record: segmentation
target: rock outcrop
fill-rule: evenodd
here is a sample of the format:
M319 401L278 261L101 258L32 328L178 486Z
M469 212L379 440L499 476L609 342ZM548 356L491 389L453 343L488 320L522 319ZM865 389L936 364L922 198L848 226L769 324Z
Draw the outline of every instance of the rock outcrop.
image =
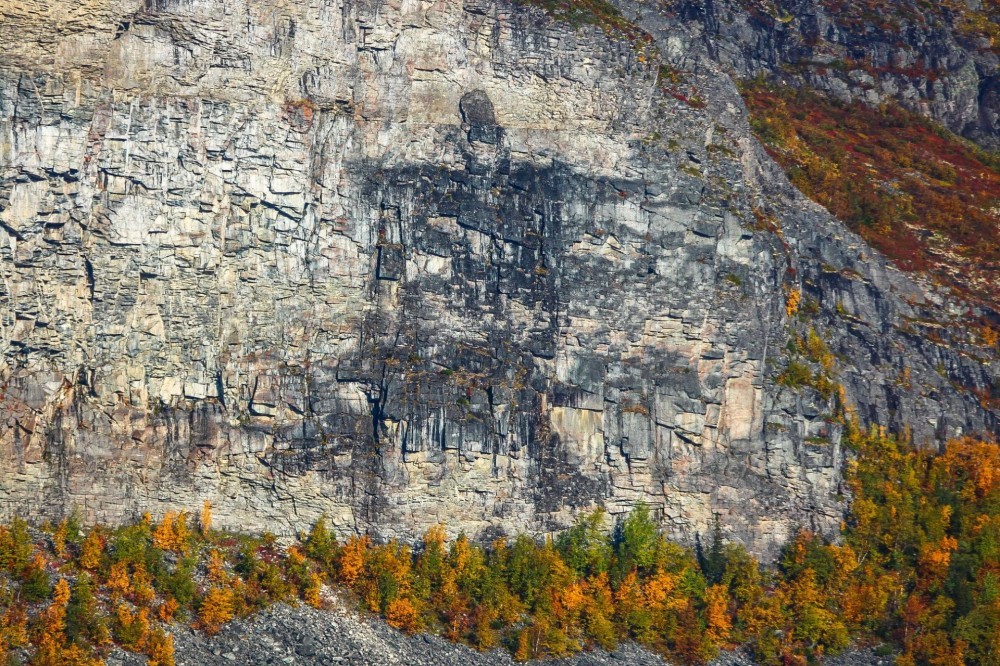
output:
M553 21L536 9L490 0L176 0L57 2L17 1L0 9L6 53L0 64L0 451L0 514L53 515L77 507L87 518L109 520L212 502L217 525L289 535L325 513L338 529L412 538L437 521L478 536L522 530L543 533L600 504L619 514L641 500L654 507L673 536L691 542L719 513L729 533L769 555L800 525L835 532L842 510L840 426L834 416L840 396L778 384L790 337L811 330L830 345L847 401L864 420L910 431L921 445L971 431L998 431L998 414L983 407L970 390L992 391L999 377L990 352L930 341L921 332L960 320L967 307L895 270L829 215L794 191L752 138L736 87L688 22L655 11L638 17L657 47ZM791 293L800 294L805 315L789 316ZM679 84L664 82L665 72L681 72Z
M839 101L861 101L874 106L891 100L932 118L959 135L963 135L994 151L1000 148L1000 55L995 44L1000 31L1000 7L995 0L925 3L908 0L868 0L862 3L839 0L674 0L668 4L677 17L693 22L711 38L705 43L718 63L741 78L763 76L824 92ZM645 12L650 4L627 2Z

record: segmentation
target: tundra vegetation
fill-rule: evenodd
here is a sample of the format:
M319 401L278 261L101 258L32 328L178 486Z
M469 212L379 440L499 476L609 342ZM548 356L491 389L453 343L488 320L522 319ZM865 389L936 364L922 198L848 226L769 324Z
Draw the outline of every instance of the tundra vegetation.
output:
M924 451L879 430L863 430L847 418L846 441L856 454L848 471L852 500L836 544L806 530L797 534L775 564L762 565L739 544L727 542L718 520L699 552L665 540L649 507L639 506L614 524L598 509L553 538L541 541L522 535L478 545L464 535L447 540L445 526L431 528L416 547L395 541L376 543L367 535L338 540L322 519L292 545L281 545L274 537L234 534L212 529L209 505L196 521L186 513L171 513L120 527L83 527L75 516L36 528L17 518L0 528L0 653L7 664L26 663L42 666L95 666L114 644L146 655L151 666L173 664L172 629L186 623L212 635L229 621L278 602L326 605L325 586L338 587L364 611L380 614L393 626L407 632L435 632L484 650L503 647L523 660L636 641L682 664L704 663L722 649L746 645L761 664L806 664L856 643L880 643L898 653L897 665L1000 664L1000 448L994 443L967 438L950 442L941 452Z

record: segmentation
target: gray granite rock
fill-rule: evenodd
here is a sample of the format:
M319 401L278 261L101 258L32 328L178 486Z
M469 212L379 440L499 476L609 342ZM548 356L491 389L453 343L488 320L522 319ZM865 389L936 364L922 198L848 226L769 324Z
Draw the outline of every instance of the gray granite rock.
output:
M822 91L841 101L859 101L874 105L893 100L992 150L1000 149L1000 58L983 29L974 29L953 10L947 10L910 0L899 0L883 5L887 8L847 14L834 3L817 0L779 0L762 4L745 0L674 0L663 4L616 0L615 4L632 13L659 14L669 5L671 17L697 27L686 32L695 39L701 39L721 66L745 78L763 76L789 84ZM968 8L979 10L982 20L998 22L980 2L968 2Z
M767 557L801 526L835 534L843 511L843 448L833 399L777 384L791 336L814 329L829 341L849 403L864 420L911 432L917 444L932 446L961 433L997 431L997 416L969 391L993 391L999 379L995 354L961 342L963 306L936 288L902 275L828 214L798 194L752 138L736 87L690 24L660 13L639 17L661 55L591 27L572 29L535 10L489 0L430 2L415 0L86 0L13 0L3 4L0 115L0 514L58 515L75 506L89 520L117 521L211 501L218 527L291 535L325 513L339 532L413 539L437 521L480 538L518 531L545 534L600 504L617 517L641 500L652 506L670 536L692 544L719 513L727 533ZM685 73L681 96L657 80L660 56ZM785 295L796 289L812 307L807 318L786 316Z

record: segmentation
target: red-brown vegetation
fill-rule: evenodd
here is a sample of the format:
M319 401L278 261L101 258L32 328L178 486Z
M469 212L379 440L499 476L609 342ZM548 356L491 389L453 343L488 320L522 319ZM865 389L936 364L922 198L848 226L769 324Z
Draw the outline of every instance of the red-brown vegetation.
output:
M847 224L904 270L927 272L962 295L997 309L1000 301L1000 161L971 144L944 131L918 116L891 104L877 109L858 104L844 106L807 92L756 84L744 88L744 97L751 112L753 129L770 154L784 167L794 185Z

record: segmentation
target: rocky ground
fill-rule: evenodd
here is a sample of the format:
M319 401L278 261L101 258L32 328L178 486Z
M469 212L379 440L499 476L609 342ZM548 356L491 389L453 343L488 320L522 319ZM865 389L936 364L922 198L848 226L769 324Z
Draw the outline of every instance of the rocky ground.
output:
M381 618L363 617L339 604L334 610L323 611L304 606L296 607L276 605L248 619L231 623L217 636L209 637L184 627L178 627L174 634L177 666L284 665L313 666L344 665L481 666L510 665L515 663L510 654L499 650L487 653L480 653L466 646L454 644L440 637L424 635L408 636L391 628ZM627 644L611 652L597 650L562 659L539 662L564 666L653 666L667 663L659 656L634 644ZM826 661L830 666L852 666L890 664L891 659L877 656L871 649L857 649ZM739 651L722 654L711 666L752 666L754 661ZM142 656L117 651L107 661L108 666L139 666L145 663Z

